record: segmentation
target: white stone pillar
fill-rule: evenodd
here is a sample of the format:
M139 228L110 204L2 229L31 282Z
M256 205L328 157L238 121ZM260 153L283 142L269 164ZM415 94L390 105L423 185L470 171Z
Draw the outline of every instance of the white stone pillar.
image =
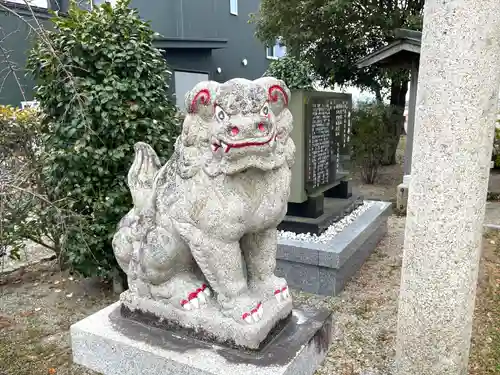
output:
M416 123L405 237L401 290L399 302L396 365L396 375L466 375L467 369L485 205L500 80L500 0L426 0L417 100Z

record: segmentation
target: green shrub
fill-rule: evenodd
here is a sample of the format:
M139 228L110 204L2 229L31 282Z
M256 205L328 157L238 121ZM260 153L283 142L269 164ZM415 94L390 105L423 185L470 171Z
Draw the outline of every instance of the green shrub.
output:
M69 223L71 214L64 210L64 201L56 205L51 202L43 178L43 165L44 155L41 142L43 133L39 110L31 109L22 109L5 106L0 106L0 220L2 224L0 228L0 253L7 254L12 258L19 258L20 251L26 244L28 240L52 249L59 255L61 247L59 243L61 228L64 223Z
M314 78L313 69L309 66L307 62L299 60L292 56L285 56L285 57L272 61L264 75L267 76L276 78L284 81L290 90L313 90L313 86Z
M94 275L107 276L115 273L117 268L111 245L111 240L119 221L133 205L126 183L128 171L133 161L135 142L142 141L149 143L162 158L171 156L176 138L180 129L176 109L168 96L168 81L171 74L161 53L152 46L154 34L149 25L139 19L137 11L129 8L129 0L121 0L113 7L106 3L90 12L82 10L73 3L66 17L53 17L53 31L46 31L46 38L39 40L31 52L27 66L37 82L36 95L44 115L44 178L54 200L67 202L68 207L79 219L61 231L64 254L75 270L86 276Z
M352 135L351 139L352 155L353 161L360 169L363 182L369 184L373 184L375 180L380 166L384 157L387 141L389 135L386 124L390 117L390 108L382 104L372 103L361 103L353 110L352 117Z
M31 194L34 190L41 171L39 160L40 123L38 119L38 113L34 110L22 110L8 106L0 106L0 252L2 256L8 255L12 258L19 258L19 253L26 241L25 234L30 231L27 227L31 227L32 219L29 213L34 212L37 201Z

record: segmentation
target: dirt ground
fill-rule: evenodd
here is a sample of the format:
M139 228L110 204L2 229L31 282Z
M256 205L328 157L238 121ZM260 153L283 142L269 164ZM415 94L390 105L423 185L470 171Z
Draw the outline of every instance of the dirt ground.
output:
M8 275L0 276L0 375L97 375L72 363L69 336L70 325L117 300L118 296L112 293L110 286L95 280L86 280L58 271L53 261L46 261L37 265L24 267ZM376 250L341 294L336 297L326 297L293 291L295 303L327 308L334 312L334 340L326 359L315 375L389 375L394 354L398 298L404 236L405 218L393 215L388 219L388 234L379 244ZM478 290L470 360L470 375L500 375L500 276L500 231L488 231L485 235ZM370 186L359 185L363 195L391 200L402 177L401 165L382 168L377 184ZM500 215L500 203L488 203L486 222L498 222Z
M382 166L378 172L375 184L364 184L361 179L360 173L355 171L352 174L352 181L353 189L361 194L366 199L371 199L392 202L396 202L396 190L398 185L402 182L403 176L403 170L404 150L406 143L406 137L402 135L396 155L397 164L389 166Z
M0 375L38 375L53 374L90 375L94 373L72 364L69 337L70 325L115 301L119 297L112 293L109 286L95 281L83 280L58 271L52 262L47 262L16 272L1 279L0 328ZM329 309L335 313L334 341L326 360L316 375L389 375L394 352L397 310L405 221L404 217L391 216L388 223L389 232L360 271L338 297L326 297L293 291L295 302ZM500 322L497 318L500 313L500 232L487 233L484 243L470 366L471 375L494 375L500 372Z
M500 374L500 232L497 230L493 231L488 231L485 235L479 278L474 321L469 370L469 375L496 375Z

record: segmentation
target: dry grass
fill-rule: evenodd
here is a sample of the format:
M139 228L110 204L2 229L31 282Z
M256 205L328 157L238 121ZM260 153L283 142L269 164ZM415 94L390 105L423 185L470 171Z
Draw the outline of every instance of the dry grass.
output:
M70 325L115 301L118 297L112 294L108 285L74 278L67 274L59 272L49 262L37 266L29 267L0 279L0 375L95 375L95 373L72 364L69 337ZM392 216L389 220L389 232L343 293L336 297L326 297L294 292L294 297L297 302L330 309L335 312L334 342L324 363L318 371L317 375L389 375L394 352L397 310L405 218ZM500 375L500 232L487 234L484 245L478 289L470 362L470 375ZM383 167L377 185L361 187L364 195L370 192L379 194L382 199L393 200L396 187L402 180L402 168L400 164L395 166ZM492 223L499 212L491 203L489 214Z
M92 373L72 364L69 337L69 329L70 325L116 300L109 290L108 285L93 281L76 279L65 273L58 272L52 263L44 263L14 272L0 280L1 289L0 318L0 375L41 375L52 374L65 375L83 375Z
M486 233L483 247L483 254L480 271L474 321L469 370L469 375L496 375L500 374L500 231Z
M355 190L356 190L365 198L380 200L391 202L395 202L396 198L396 192L397 186L403 181L403 171L404 149L406 142L406 136L402 136L400 140L396 154L396 159L398 163L394 165L380 167L376 180L374 184L364 184L361 180L360 173L355 170L352 174L352 182Z

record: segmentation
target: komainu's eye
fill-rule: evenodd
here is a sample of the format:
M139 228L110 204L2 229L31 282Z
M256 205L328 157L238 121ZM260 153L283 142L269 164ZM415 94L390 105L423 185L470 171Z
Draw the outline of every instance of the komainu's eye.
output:
M268 116L269 112L269 107L267 103L262 107L261 112L261 116L266 117Z
M228 117L228 116L220 106L216 106L215 109L215 117L217 121L221 122L225 121Z

